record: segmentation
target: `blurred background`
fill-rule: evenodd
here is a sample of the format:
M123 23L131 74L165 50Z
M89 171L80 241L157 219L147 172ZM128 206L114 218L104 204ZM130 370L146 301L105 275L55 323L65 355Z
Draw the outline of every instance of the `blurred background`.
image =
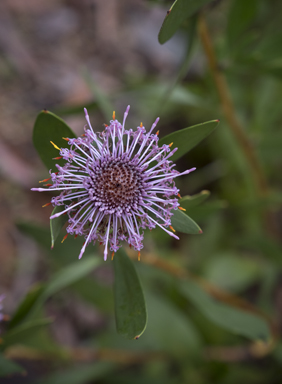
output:
M282 110L282 3L278 0L226 0L206 1L198 12L183 22L177 33L162 46L158 41L158 33L172 2L159 0L48 0L1 0L0 6L0 294L6 294L3 303L5 317L0 328L3 334L9 326L8 316L12 316L24 298L76 260L81 243L69 239L62 245L59 240L50 251L49 219L52 207L40 208L51 199L48 193L37 194L29 190L49 175L32 144L33 124L41 109L48 109L64 119L77 135L82 134L85 123L83 107L87 107L92 124L98 132L109 121L114 109L118 120L122 120L126 105L132 105L126 126L134 128L142 122L148 129L159 115L160 137L177 130L214 119L222 120L215 132L197 147L177 161L177 169L181 171L196 166L197 171L176 181L182 196L197 194L206 189L207 201L186 211L204 229L201 236L180 234L180 241L175 241L160 230L145 233L144 257L157 257L192 275L211 296L221 298L235 308L244 307L266 319L271 330L271 336L267 343L252 341L207 316L197 306L197 300L186 297L179 285L180 275L141 262L136 265L143 286L148 307L148 328L138 341L128 341L116 334L112 291L113 273L110 261L46 299L40 313L53 319L51 323L35 329L21 338L13 336L4 354L22 367L1 376L1 383L75 384L84 383L183 383L200 384L281 383L282 369L282 345L280 339L282 320L281 237L282 233L281 186ZM100 247L95 247L87 252L102 258ZM5 361L0 359L0 372L5 372Z

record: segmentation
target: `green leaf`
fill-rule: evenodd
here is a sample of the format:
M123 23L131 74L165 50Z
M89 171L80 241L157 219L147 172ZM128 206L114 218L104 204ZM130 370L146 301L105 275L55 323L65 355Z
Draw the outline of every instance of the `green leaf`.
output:
M183 197L179 200L180 206L186 209L187 210L192 207L194 207L205 201L210 195L210 192L206 190L203 190L198 194L190 196L188 195Z
M92 77L89 71L85 68L83 71L83 76L87 85L95 98L96 98L98 107L101 111L103 113L104 117L107 121L110 120L114 110L112 105L108 98L107 98L98 86Z
M15 344L22 344L32 336L33 336L35 331L36 331L40 328L44 327L49 324L54 320L50 318L40 318L24 322L24 323L17 326L11 330L2 335L3 342L3 347L6 348L10 345Z
M63 371L56 372L49 375L41 379L35 381L33 384L81 384L93 382L102 378L106 376L114 369L115 365L111 363L107 362L96 362L90 364L72 367L68 368Z
M93 257L89 257L77 261L69 265L53 275L49 282L37 289L32 288L31 292L29 292L17 310L12 318L11 323L16 325L20 322L26 321L27 318L37 315L42 306L47 299L61 290L77 282L96 268L102 263L101 259Z
M0 355L0 377L3 377L12 375L18 373L24 374L25 373L25 369L16 363L10 360L5 358L1 353Z
M63 214L58 217L50 220L51 243L51 250L52 248L53 250L55 241L59 234L60 234L61 230L68 219L68 215L65 215ZM66 208L63 206L56 206L53 210L51 215L53 215L60 212L64 210Z
M262 271L266 269L260 265L257 260L251 258L246 254L242 254L240 255L230 251L226 251L224 252L219 252L211 258L207 260L204 266L204 277L210 282L225 290L235 292L242 291L259 279L262 275Z
M111 314L114 306L113 299L113 293L111 287L103 284L90 277L85 277L72 285L71 289L77 294L85 301L93 305L101 311L105 313ZM91 289L88 288L91 286Z
M34 127L33 134L33 142L36 149L42 161L48 169L54 169L56 164L63 166L66 160L54 160L52 159L59 156L59 151L53 147L53 145L49 142L51 141L59 147L67 147L67 142L62 138L72 138L76 136L64 121L53 113L44 110L38 114Z
M211 321L221 327L231 332L248 338L252 340L261 340L265 341L269 340L271 336L271 332L267 321L258 315L245 311L241 309L229 306L226 304L219 302L212 298L195 283L191 281L185 281L180 284L180 289L184 296L188 298L198 309L199 311Z
M192 350L194 354L201 344L201 338L197 329L191 320L180 310L167 299L158 294L149 291L148 296L148 310L149 318L148 327L142 339L148 339L148 345L153 344L153 348L160 348L170 354L183 357Z
M183 212L177 209L171 219L172 226L175 230L183 233L192 234L201 234L202 232L201 228L199 227L197 223L192 220L188 215Z
M57 292L63 289L84 277L85 276L98 267L102 263L102 259L97 257L88 257L71 264L60 271L54 274L52 278L47 285L43 295L47 298Z
M177 147L178 149L175 154L171 158L171 160L175 161L188 152L211 133L215 129L219 122L219 120L211 120L213 121L206 122L177 131L170 134L159 140L159 144L160 146L164 144L169 144L173 141L173 148Z
M198 221L203 220L228 207L228 203L226 201L222 200L213 200L199 206L191 207L189 209L189 214L194 220Z
M256 0L247 0L249 1L241 0L233 0L228 16L227 29L228 47L229 49L234 47L234 44L242 35L244 31L247 36L246 29L249 25L250 26L256 15L258 10L259 2Z
M184 21L194 14L199 10L205 5L212 0L176 0L171 7L166 16L164 20L158 36L159 43L163 44L171 38L179 28Z
M50 249L50 239L49 241L50 236L49 229L41 226L37 224L29 222L17 222L17 227L21 232L30 237L34 239L36 242L49 251Z
M139 338L146 328L147 322L147 311L143 291L133 263L128 257L126 253L121 248L114 257L114 269L115 273L114 292L115 309L116 325L118 333L128 339L135 339Z
M28 314L31 309L42 293L45 287L43 284L35 284L26 295L25 297L16 310L16 311L11 319L8 324L8 329L10 330L12 329L20 323Z
M76 239L72 236L69 236L63 243L59 242L51 251L50 246L50 230L39 225L26 222L22 222L17 224L17 226L23 233L32 238L42 246L48 252L48 256L52 259L53 263L57 266L69 265L70 262L76 262L80 251L84 241L84 238L81 236ZM93 247L87 247L84 256L93 255Z

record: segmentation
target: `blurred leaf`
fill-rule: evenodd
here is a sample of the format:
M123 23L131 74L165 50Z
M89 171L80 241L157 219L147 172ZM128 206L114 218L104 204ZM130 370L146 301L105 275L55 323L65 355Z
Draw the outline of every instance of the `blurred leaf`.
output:
M94 339L97 344L97 338L99 347L103 349L135 351L152 353L158 351L166 352L170 356L175 356L185 361L188 354L192 358L200 351L200 347L202 343L201 336L197 328L191 320L165 295L156 294L153 290L146 291L146 302L149 320L147 325L146 330L137 342L120 337L117 333L110 330L109 329L102 334L101 333ZM146 272L153 268L147 267L144 276L146 279ZM157 360L152 361L155 365ZM162 361L167 362L166 358ZM142 263L142 255L141 257L141 265Z
M34 288L31 289L32 293L28 293L26 297L20 305L16 311L15 315L12 319L12 323L14 322L16 323L26 321L26 319L36 315L46 300L51 296L55 294L59 291L73 284L88 274L99 266L102 262L100 258L95 257L91 257L82 259L75 262L61 269L61 270L54 274L52 278L45 285L34 292Z
M43 304L48 298L56 293L61 290L71 285L75 282L81 279L87 275L99 266L103 262L100 258L92 256L81 260L77 260L76 262L71 264L54 274L53 276L46 285L46 287L38 299L33 310L35 310Z
M190 216L196 221L200 221L204 220L209 217L221 210L227 208L228 204L226 201L220 200L213 200L199 206L191 207L190 207L188 211Z
M180 289L184 296L190 300L195 306L201 312L211 321L223 328L231 332L248 338L252 340L257 340L268 341L271 336L270 328L265 319L256 314L248 312L238 308L232 307L217 301L211 297L197 284L191 281L180 282Z
M60 234L61 230L66 222L68 221L68 215L62 214L62 215L56 218L50 220L51 241L51 249L53 249L55 241L59 234ZM53 215L64 210L65 208L65 206L56 206L53 210L51 215Z
M147 322L147 311L143 291L133 263L126 254L124 250L120 249L114 257L114 268L115 274L114 291L115 309L116 325L118 333L128 339L136 339L140 337L146 328Z
M281 259L282 252L282 248L280 242L270 237L266 234L263 236L249 235L248 237L238 238L238 244L241 248L243 246L252 251L254 250L265 257L269 260L276 265L282 266L282 257Z
M18 222L17 224L17 228L23 233L28 236L29 236L35 240L35 241L48 250L50 250L50 243L49 236L50 238L49 230L33 223L27 222Z
M60 266L68 264L72 262L76 261L84 241L84 237L80 237L76 239L72 236L68 236L68 238L62 243L58 243L51 251L50 246L50 229L42 227L40 225L27 222L21 222L16 224L20 231L32 238L48 251L49 255L52 259L53 263ZM94 249L93 247L87 247L84 256L93 255Z
M277 343L273 352L274 359L275 357L281 366L282 362L282 344L280 339L279 343Z
M81 384L93 382L102 378L107 375L114 369L115 365L111 363L107 362L97 362L93 363L79 366L71 367L59 372L55 372L47 376L32 383L33 384Z
M228 48L234 47L234 42L241 37L242 34L245 30L251 23L254 19L256 15L259 3L257 0L247 0L249 1L241 0L233 0L229 11L227 27Z
M24 374L25 373L25 369L16 363L11 360L7 359L1 354L0 355L0 377L3 377L12 375L18 373Z
M103 284L95 280L88 277L86 277L73 284L71 288L73 290L84 300L98 308L103 312L112 314L113 309L114 305L113 300L113 293L111 287ZM91 289L88 288L91 286Z
M73 259L77 260L77 256L82 245L81 241L78 239L74 240L71 236L62 244L59 243L51 252L49 241L49 230L46 228L41 228L40 226L28 223L18 223L18 227L22 232L31 237L47 250L55 263L55 266L59 266L61 268L73 261ZM92 279L86 277L72 284L71 288L85 300L93 304L103 311L110 312L112 311L113 305L112 290L107 286L105 286ZM93 250L89 247L87 247L84 256L93 256ZM89 290L89 286L91 286L92 290Z
M35 319L28 321L24 322L24 323L19 325L8 331L4 334L2 336L3 341L2 342L1 347L7 348L9 345L14 344L21 344L25 342L25 340L29 340L29 337L33 336L35 331L40 328L44 327L49 324L54 320L50 318L41 318L39 319Z
M183 357L189 351L195 353L195 350L200 347L201 341L200 336L196 328L189 318L188 318L174 305L166 299L150 291L147 296L148 312L149 318L148 327L142 341L146 343L146 339L149 339L150 343L158 349L160 348L171 354Z
M197 223L192 220L188 215L183 212L179 210L176 210L171 218L171 222L172 226L175 230L183 233L192 234L201 234L202 232L201 228L197 225Z
M161 44L163 44L171 38L179 28L183 22L199 10L205 5L212 0L176 0L171 7L166 16L164 20L158 36L159 42Z
M55 168L55 163L64 166L65 160L54 160L52 159L59 156L59 151L53 147L53 145L49 142L51 141L59 147L59 148L68 146L63 137L67 138L67 137L71 138L76 137L75 135L65 122L60 118L54 114L46 110L44 110L38 114L34 127L33 134L33 142L36 149L43 163L44 163L48 170Z
M274 29L275 30L267 31L263 36L259 43L259 44L256 49L253 53L257 59L262 60L263 62L281 59L282 57L281 47L282 41L282 31L278 31ZM280 62L280 69L281 67L281 60L279 60Z
M99 88L97 84L96 84L89 71L85 68L83 72L84 80L85 78L86 83L94 96L95 97L96 97L98 107L102 112L106 121L109 121L111 118L114 110L112 105L109 100L103 93Z
M240 256L230 252L224 252L213 256L212 258L207 260L204 267L204 273L207 280L225 290L236 292L244 290L251 284L255 282L262 274L263 265L260 265L257 260L249 258L245 255Z
M282 64L279 59L279 62L273 61L275 62L270 62L266 64L260 65L259 68L263 73L264 74L268 74L280 80L282 80ZM276 143L275 143L276 145L278 144Z
M169 144L173 141L173 148L177 147L178 149L175 154L171 158L171 160L175 161L188 152L200 142L205 138L215 129L219 122L219 120L215 120L203 123L174 132L166 136L159 141L160 146L164 144Z
M79 114L80 116L85 107L87 109L88 113L97 110L98 107L97 102L90 101L92 102L83 102L82 104L76 105L67 105L59 106L55 107L54 113L57 115L74 115Z
M43 284L38 283L31 287L30 291L27 293L23 300L17 308L11 319L8 324L8 329L10 330L16 326L26 317L33 306L38 299L38 298L42 293L45 287Z
M180 206L186 209L186 210L190 208L198 205L203 202L210 196L210 192L206 190L204 190L199 193L191 196L184 196L179 200Z

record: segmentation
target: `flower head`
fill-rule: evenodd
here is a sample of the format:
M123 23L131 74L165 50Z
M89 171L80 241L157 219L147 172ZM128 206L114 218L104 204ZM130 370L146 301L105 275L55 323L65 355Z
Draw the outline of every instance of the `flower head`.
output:
M54 173L50 170L52 184L48 185L50 191L60 191L59 195L50 199L53 206L63 205L64 209L49 218L53 219L67 212L69 218L68 222L67 233L77 235L84 236L85 240L79 256L81 258L87 245L98 241L104 244L104 259L106 260L109 248L114 254L121 246L121 241L125 241L136 250L140 252L143 247L143 229L147 228L151 229L159 226L171 236L179 239L172 231L171 222L172 210L178 209L179 205L177 197L179 192L174 183L174 178L192 172L195 168L180 173L173 169L175 165L169 158L174 154L177 148L171 150L171 145L158 146L158 134L152 134L160 118L158 118L147 133L141 122L135 131L131 129L125 131L125 123L129 109L129 105L124 113L123 124L119 123L113 113L113 119L103 132L94 133L86 108L85 113L87 122L84 135L78 138L67 138L70 148L60 148L60 155L67 161L63 167L56 164L58 172ZM46 188L32 188L32 190L42 192Z

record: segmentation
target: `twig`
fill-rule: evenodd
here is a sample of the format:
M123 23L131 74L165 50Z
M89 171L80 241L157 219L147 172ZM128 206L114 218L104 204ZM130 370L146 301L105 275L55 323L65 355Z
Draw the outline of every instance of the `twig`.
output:
M80 347L64 349L66 348L58 349L57 353L52 354L51 352L46 353L36 349L20 345L16 345L8 348L5 352L5 357L11 359L18 359L29 360L44 361L61 360L73 362L82 362L105 361L114 363L127 365L136 364L142 364L150 361L167 359L168 356L162 352L142 352L129 350L100 348L96 349L90 348L78 348Z

